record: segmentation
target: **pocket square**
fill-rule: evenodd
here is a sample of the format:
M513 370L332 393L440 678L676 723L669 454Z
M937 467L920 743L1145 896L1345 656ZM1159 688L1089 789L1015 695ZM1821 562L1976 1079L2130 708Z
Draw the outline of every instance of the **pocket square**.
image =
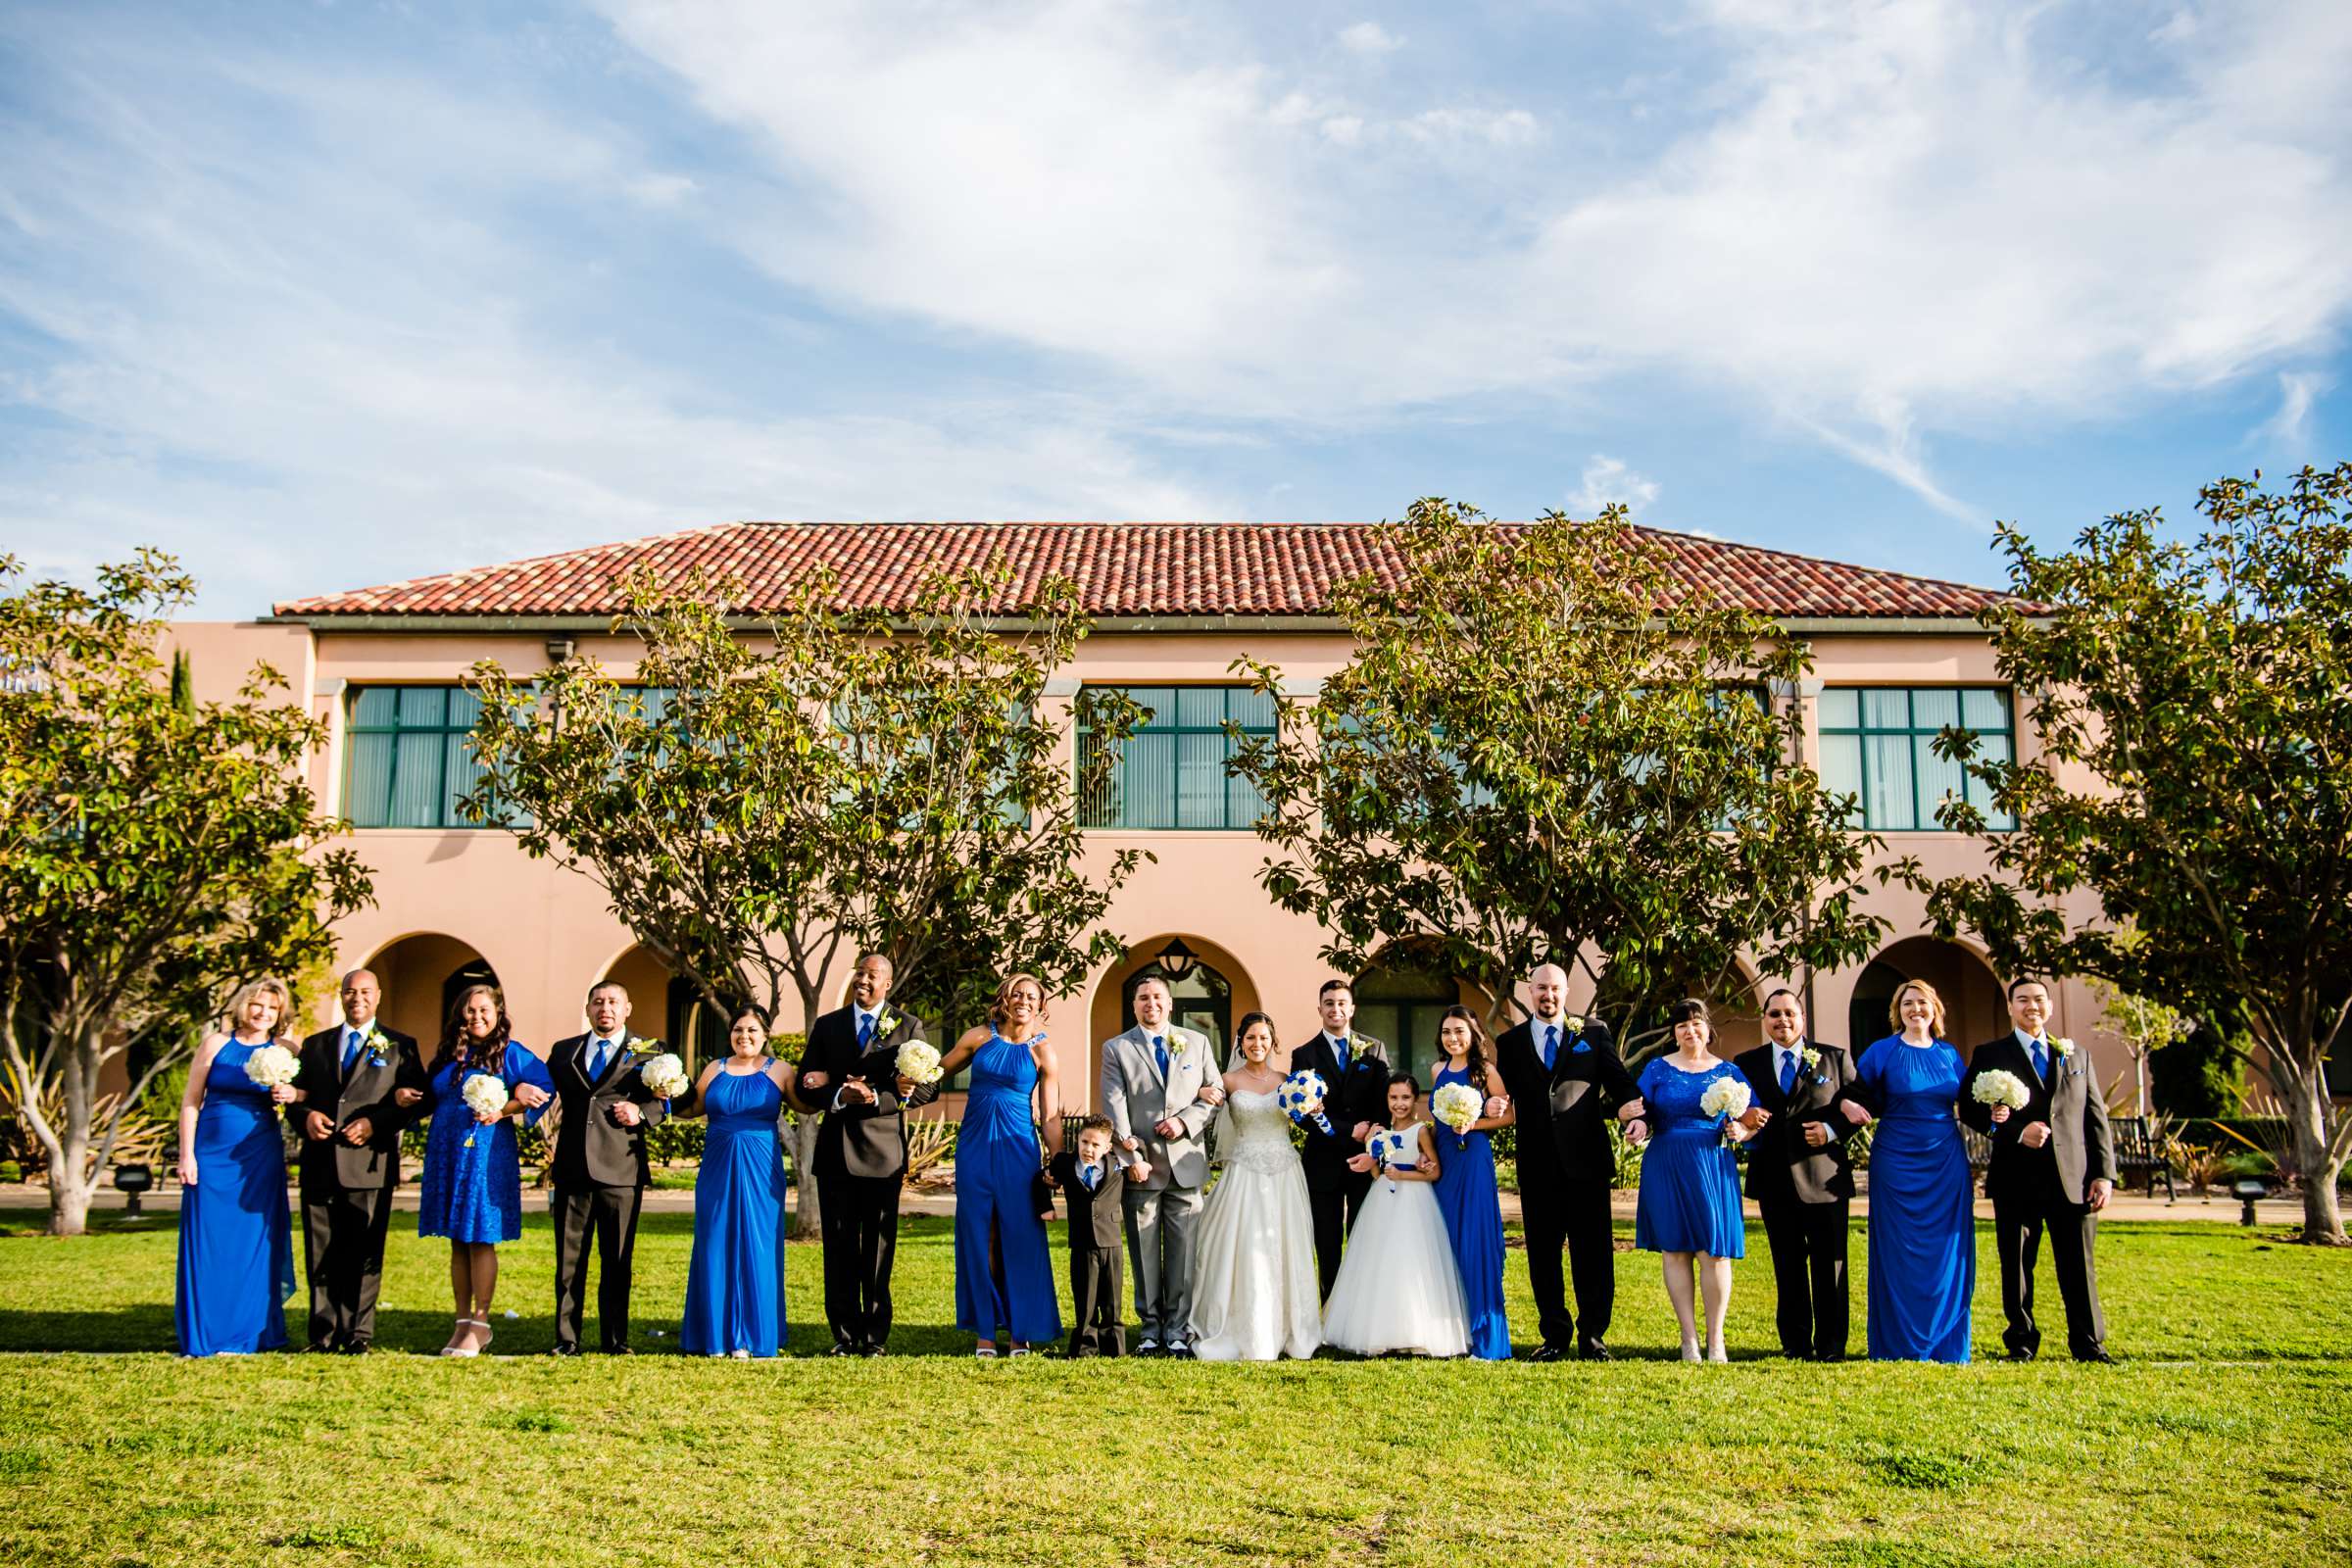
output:
M1571 1054L1589 1054L1592 1050L1591 1044L1579 1038L1574 1044L1571 1051Z

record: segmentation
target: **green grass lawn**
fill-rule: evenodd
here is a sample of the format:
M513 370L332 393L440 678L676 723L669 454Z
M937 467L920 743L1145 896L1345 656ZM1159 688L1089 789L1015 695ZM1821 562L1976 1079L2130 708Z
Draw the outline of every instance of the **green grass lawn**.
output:
M1335 1563L2311 1563L2352 1560L2352 1255L2285 1246L2283 1235L2200 1223L2110 1225L2101 1238L2101 1275L2120 1367L1790 1365L1770 1356L1772 1291L1760 1235L1738 1274L1729 1367L1685 1367L1651 1255L1621 1252L1616 1363L1607 1366L1331 1361L1259 1367L1045 1360L975 1366L954 1329L948 1222L910 1220L901 1249L895 1353L879 1361L711 1362L663 1357L448 1361L425 1354L175 1360L171 1349L172 1217L54 1242L24 1213L0 1228L0 1352L7 1415L0 1427L0 1560L16 1563L633 1564L1324 1562ZM428 1353L447 1336L446 1250L398 1217L380 1345ZM552 1241L541 1212L506 1256L498 1351L550 1346ZM656 1351L681 1301L691 1220L660 1214L639 1240L639 1346ZM795 1350L819 1348L819 1254L808 1246L789 1258ZM1980 1355L1997 1352L1997 1296L1985 1231L1975 1318ZM1534 1321L1517 1253L1506 1274L1522 1341Z

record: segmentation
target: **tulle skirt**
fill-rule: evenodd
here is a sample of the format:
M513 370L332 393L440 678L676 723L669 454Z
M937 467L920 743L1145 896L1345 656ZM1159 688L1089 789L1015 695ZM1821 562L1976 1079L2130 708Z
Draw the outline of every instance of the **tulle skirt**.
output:
M1263 1169L1238 1162L1230 1164L1208 1196L1196 1256L1190 1344L1197 1359L1218 1361L1310 1357L1322 1342L1318 1280L1312 1248L1312 1215L1301 1166L1286 1144L1281 1162Z
M1324 1313L1323 1338L1328 1345L1364 1355L1412 1350L1439 1357L1460 1356L1468 1351L1468 1326L1465 1299L1441 1210L1429 1183L1376 1181L1349 1237L1342 1266Z

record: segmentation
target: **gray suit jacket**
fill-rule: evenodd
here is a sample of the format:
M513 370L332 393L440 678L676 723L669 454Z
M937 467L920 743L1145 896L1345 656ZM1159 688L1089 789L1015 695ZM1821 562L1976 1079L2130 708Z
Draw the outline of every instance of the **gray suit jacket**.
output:
M1129 1189L1200 1188L1210 1174L1205 1134L1215 1111L1197 1100L1201 1087L1221 1083L1221 1070L1203 1036L1197 1031L1172 1027L1164 1031L1171 1060L1166 1078L1161 1080L1148 1032L1141 1024L1107 1041L1102 1047L1101 1080L1104 1108L1121 1143L1131 1135L1141 1141L1140 1153L1151 1163L1151 1175L1140 1183L1130 1178ZM1177 1140L1162 1140L1153 1128L1163 1118L1180 1123L1185 1131Z

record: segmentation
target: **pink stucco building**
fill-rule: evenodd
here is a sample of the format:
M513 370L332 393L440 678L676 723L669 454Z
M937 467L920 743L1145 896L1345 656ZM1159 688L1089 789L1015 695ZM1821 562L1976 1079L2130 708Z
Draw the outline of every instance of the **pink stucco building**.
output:
M857 524L732 523L283 604L254 622L180 624L202 691L222 692L265 658L330 727L333 742L314 762L314 784L324 807L354 820L357 849L374 871L376 905L343 924L341 961L374 967L385 985L387 1021L428 1038L451 987L473 974L494 974L528 1046L579 1031L587 986L610 975L630 987L638 1028L697 1052L708 1045L687 1000L580 878L524 857L503 832L459 826L448 805L466 780L465 669L485 656L525 671L578 648L625 671L633 650L609 634L616 575L643 563L664 573L715 567L740 580L747 612L775 604L795 574L822 562L852 589L889 606L935 559L976 563L1001 550L1023 580L1057 571L1075 580L1099 629L1050 691L1050 703L1097 682L1137 687L1155 715L1092 841L1102 857L1129 845L1158 852L1121 892L1109 917L1130 955L1053 1005L1065 1084L1093 1093L1093 1043L1120 1029L1128 988L1175 943L1195 956L1178 986L1180 1014L1220 1037L1243 1011L1263 1006L1291 1037L1312 1028L1316 988L1327 975L1315 928L1270 906L1254 877L1266 851L1248 828L1249 803L1222 783L1222 720L1258 718L1228 668L1244 653L1272 660L1301 691L1341 665L1348 648L1324 609L1332 586L1384 561L1371 525L1136 523ZM1995 592L1688 535L1659 534L1680 571L1768 612L1813 648L1814 679L1775 699L1801 705L1805 758L1835 787L1857 790L1891 853L1956 871L1976 858L1967 841L1933 827L1934 801L1958 778L1926 745L1947 721L1981 729L1990 746L2034 749L1973 616ZM1818 1036L1861 1043L1885 1033L1885 1004L1900 977L1929 977L1947 997L1954 1042L1972 1045L2005 1026L1998 981L1978 952L1925 937L1917 901L1898 891L1881 895L1892 934L1871 962L1808 978ZM1387 967L1359 976L1360 1027L1425 1056L1437 1010L1459 994L1446 978ZM2059 985L2054 1029L2098 1045L2097 1007L2085 988ZM1757 975L1748 1012L1726 1030L1734 1049L1753 1042L1762 991L1789 977ZM2120 1052L2098 1051L2103 1076L2123 1068Z

